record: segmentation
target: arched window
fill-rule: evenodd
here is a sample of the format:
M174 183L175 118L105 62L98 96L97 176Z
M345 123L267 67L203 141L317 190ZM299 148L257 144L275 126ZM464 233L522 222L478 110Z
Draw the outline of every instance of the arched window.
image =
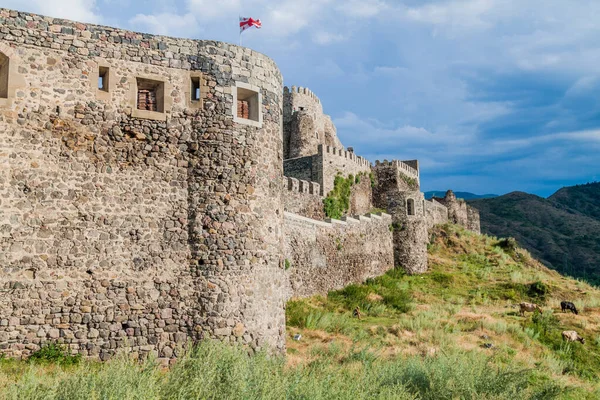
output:
M0 52L0 98L8 98L8 91L9 69L9 57L4 54L5 53Z
M408 199L407 202L407 215L415 215L415 209L414 200L412 199Z

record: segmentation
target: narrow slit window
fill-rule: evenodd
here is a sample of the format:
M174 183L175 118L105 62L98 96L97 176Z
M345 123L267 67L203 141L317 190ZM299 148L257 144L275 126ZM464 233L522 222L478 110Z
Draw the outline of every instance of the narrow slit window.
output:
M9 64L10 60L6 55L0 52L0 98L8 98L8 92L9 70Z
M415 215L414 199L408 199L407 202L407 215Z
M102 91L108 92L109 90L109 68L107 67L99 67L98 82L98 89Z
M200 96L200 77L191 77L191 101L199 101L201 97Z

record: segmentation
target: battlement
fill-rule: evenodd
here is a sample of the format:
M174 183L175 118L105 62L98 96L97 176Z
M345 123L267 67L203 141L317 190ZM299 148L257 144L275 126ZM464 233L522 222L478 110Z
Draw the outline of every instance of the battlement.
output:
M377 160L375 163L375 168L384 167L392 167L397 169L401 172L410 177L417 179L419 179L419 171L406 163L402 161L397 160L389 161L385 160L381 161Z
M310 89L303 87L290 86L292 87L284 86L284 95L295 94L305 95L315 100L315 102L319 103L320 105L321 101Z
M284 182L284 186L289 192L308 194L320 196L320 189L321 185L316 182L312 182L304 180L300 180L296 178L288 177L283 177Z
M316 220L299 215L289 212L284 212L285 220L289 220L301 222L312 225L326 228L330 228L341 225L341 226L357 224L365 224L377 222L382 222L380 221L391 223L392 219L392 216L386 213L370 213L349 217L343 217L341 220L328 218L323 221Z
M353 162L362 167L369 168L371 167L371 162L364 158L365 157L358 156L353 152L345 150L342 148L338 148L330 146L318 145L318 154L320 155L329 154L333 156L338 156L349 160Z

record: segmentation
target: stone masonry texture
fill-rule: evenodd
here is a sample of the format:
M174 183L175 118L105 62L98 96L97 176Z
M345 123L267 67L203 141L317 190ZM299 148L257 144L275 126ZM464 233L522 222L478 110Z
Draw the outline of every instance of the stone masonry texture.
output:
M284 308L283 229L281 112L283 87L280 72L270 59L251 50L222 43L159 37L0 9L0 51L10 57L13 95L0 106L0 289L0 351L13 356L26 356L48 340L66 344L75 352L105 359L122 346L139 355L150 353L169 359L183 343L208 337L260 347L284 348ZM137 77L161 80L165 86L165 112L146 119L135 118L130 94ZM237 81L248 83L262 91L262 127L233 123L232 85ZM191 71L203 73L203 107L197 109L188 104ZM97 76L100 64L110 67L111 92L98 93Z
M289 276L292 297L301 297L327 293L331 290L340 289L352 283L364 281L368 278L381 275L394 267L392 233L389 228L391 217L385 214L360 216L355 218L349 217L342 221L321 222L286 213L285 220L285 255L289 266L286 272Z

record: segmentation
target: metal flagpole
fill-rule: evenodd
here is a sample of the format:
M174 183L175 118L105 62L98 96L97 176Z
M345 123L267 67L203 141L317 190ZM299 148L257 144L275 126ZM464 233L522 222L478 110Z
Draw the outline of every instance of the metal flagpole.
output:
M242 47L242 30L240 26L239 27L239 23L241 20L241 16L240 14L238 22L239 34L239 46Z

